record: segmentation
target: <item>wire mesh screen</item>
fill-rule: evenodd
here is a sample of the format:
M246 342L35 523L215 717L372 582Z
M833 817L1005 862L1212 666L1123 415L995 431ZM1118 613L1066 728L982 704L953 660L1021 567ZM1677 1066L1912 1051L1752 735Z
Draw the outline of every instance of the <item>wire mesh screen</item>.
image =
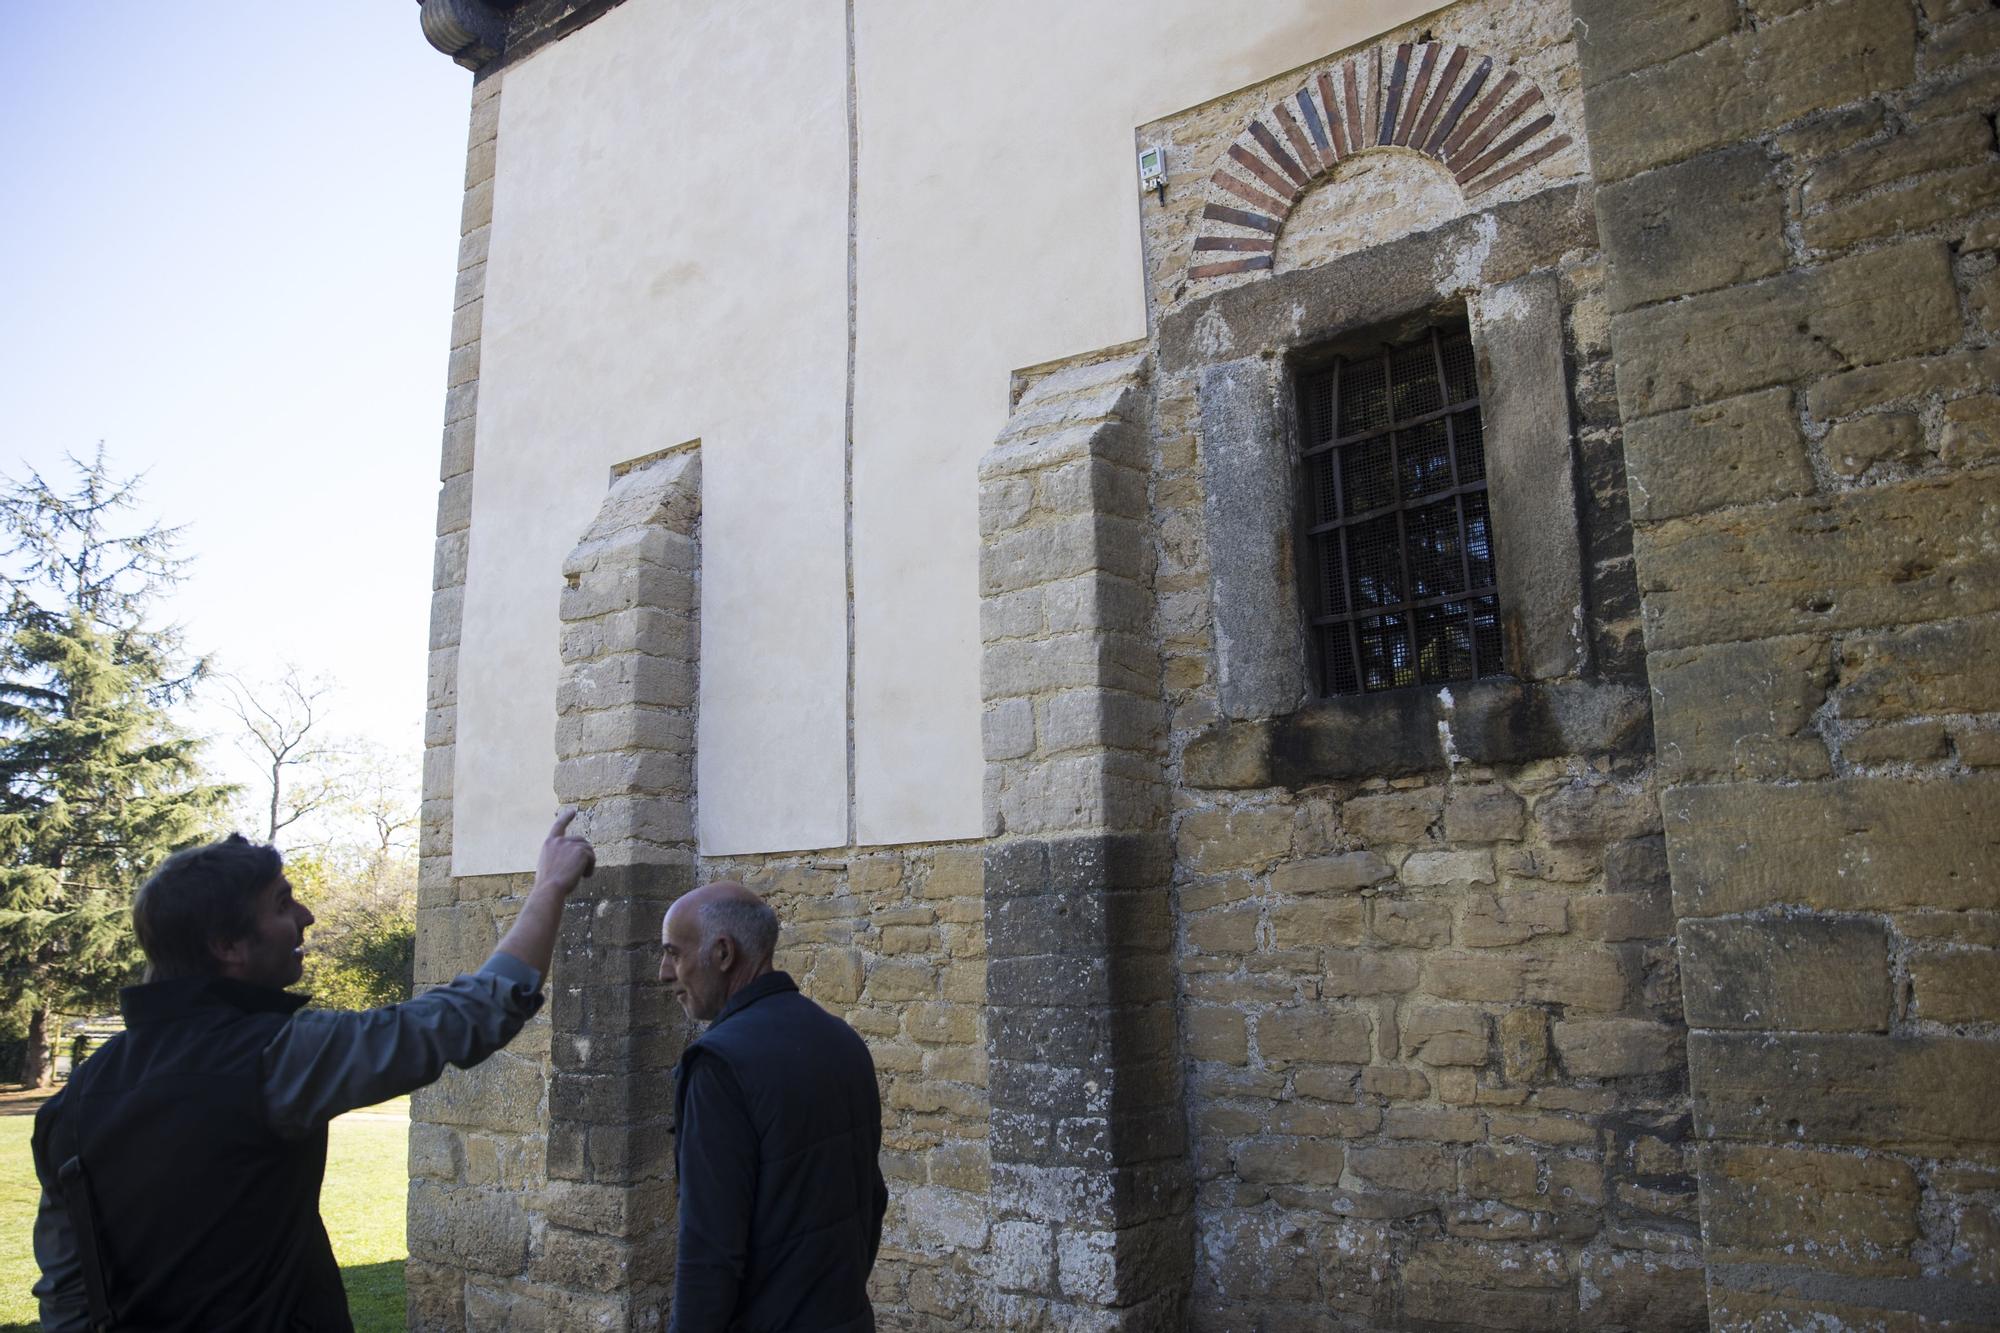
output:
M1420 338L1364 357L1348 358L1302 380L1300 422L1305 521L1310 620L1322 696L1343 695L1477 678L1504 670L1475 357L1469 337L1463 329L1432 329Z

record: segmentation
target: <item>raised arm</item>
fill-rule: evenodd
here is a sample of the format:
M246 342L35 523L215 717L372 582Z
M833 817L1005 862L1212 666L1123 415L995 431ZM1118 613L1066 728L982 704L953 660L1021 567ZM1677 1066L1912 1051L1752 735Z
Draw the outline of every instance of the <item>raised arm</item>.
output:
M550 967L564 903L579 882L594 871L594 852L587 840L566 833L577 812L569 808L558 815L540 851L535 880L526 901L505 935L500 940L495 951L511 955L545 977Z
M265 1052L265 1103L273 1126L286 1135L302 1135L345 1111L415 1090L434 1081L448 1064L469 1068L509 1042L542 1004L540 989L551 960L564 900L595 864L589 842L566 833L575 811L559 814L541 849L535 884L515 921L482 968L399 1004L361 1012L304 1010L287 1023Z

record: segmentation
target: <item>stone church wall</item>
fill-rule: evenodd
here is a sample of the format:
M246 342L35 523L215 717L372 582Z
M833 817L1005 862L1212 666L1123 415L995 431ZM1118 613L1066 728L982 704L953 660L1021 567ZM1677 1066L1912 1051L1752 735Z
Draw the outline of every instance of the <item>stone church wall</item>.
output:
M1245 122L1317 82L1314 67L1141 130L1141 140L1171 143L1182 207L1148 210L1147 253L1159 334L1153 486L1160 614L1176 784L1173 820L1181 998L1197 1196L1192 1328L1443 1327L1475 1316L1480 1327L1702 1328L1704 1300L1684 1036L1611 364L1605 275L1583 174L1581 80L1563 7L1463 5L1383 38L1335 69L1380 58L1388 71L1401 44L1448 53L1463 45L1539 88L1563 140L1530 168L1467 200L1445 171L1400 147L1361 156L1295 202L1270 270L1193 277L1189 244L1207 230L1200 190ZM1529 485L1575 487L1569 601L1580 622L1544 677L1517 687L1452 686L1423 710L1367 697L1267 710L1232 707L1219 672L1223 588L1269 567L1238 552L1241 480L1219 456L1288 427L1281 410L1222 404L1224 371L1282 400L1288 358L1431 309L1471 318L1491 396L1518 367L1518 341L1546 338L1561 364L1555 413L1488 423L1488 458L1525 447L1525 428L1555 437L1552 470ZM1508 325L1481 306L1527 290L1547 293L1538 322ZM1526 523L1509 532L1500 494L1496 547L1545 540ZM1298 631L1280 623L1266 634L1292 652Z
M786 923L777 964L796 977L805 993L847 1020L867 1039L876 1063L884 1107L883 1169L892 1196L873 1287L883 1328L918 1328L958 1322L993 1279L992 1226L986 1209L989 1185L985 941L980 848L942 844L905 848L869 848L859 854L704 860L703 878L737 877L767 897Z
M1996 435L1994 281L2000 197L1992 118L2000 85L2000 9L1950 0L1675 5L1676 24L1639 21L1626 6L1579 0L1586 111L1612 288L1611 339L1635 503L1635 545L1660 748L1663 812L1684 979L1711 1317L1716 1327L1940 1328L1993 1326L2000 1056L1992 671Z
M1139 130L1168 151L1168 194L1141 215L1150 337L1025 369L979 475L986 838L971 842L700 859L692 854L692 719L665 695L566 716L561 785L618 860L573 903L546 1011L510 1050L417 1096L412 1123L409 1280L412 1328L657 1328L672 1257L668 1067L690 1032L650 979L649 931L685 884L736 876L769 897L785 924L778 964L867 1038L882 1078L890 1210L873 1288L884 1329L1978 1328L1999 1325L2000 829L1999 540L2000 334L2000 9L1970 0L1474 1ZM1463 322L1479 355L1512 674L1505 680L1308 703L1288 524L1291 391L1313 356L1410 327L1412 317ZM481 280L501 80L475 84L439 523L419 922L419 982L477 965L526 891L525 877L449 875L456 625L469 519ZM684 587L687 613L613 644L612 564L577 562L572 667L628 652L694 654L698 557ZM1418 109L1485 60L1498 130L1452 140Z

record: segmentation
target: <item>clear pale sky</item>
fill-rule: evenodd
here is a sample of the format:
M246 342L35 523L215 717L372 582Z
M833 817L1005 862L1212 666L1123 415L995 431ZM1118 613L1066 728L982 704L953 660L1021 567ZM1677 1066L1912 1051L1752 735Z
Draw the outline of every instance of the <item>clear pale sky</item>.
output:
M184 550L195 561L169 607L193 647L239 673L268 674L288 657L339 682L337 726L398 747L414 771L420 756L433 521L470 75L424 43L412 0L348 0L325 6L245 0L82 0L37 4L0 4L0 351L0 473L60 469L64 451L86 454L102 439L118 471L147 473L143 496L152 516L187 527Z

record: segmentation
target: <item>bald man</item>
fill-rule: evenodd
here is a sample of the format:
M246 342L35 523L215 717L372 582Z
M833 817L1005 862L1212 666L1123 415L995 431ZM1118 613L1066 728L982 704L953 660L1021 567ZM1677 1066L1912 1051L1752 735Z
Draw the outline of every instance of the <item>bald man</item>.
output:
M676 1072L676 1155L680 1193L678 1258L669 1333L720 1333L724 1330L872 1333L875 1322L865 1286L878 1249L888 1192L879 1167L881 1111L872 1058L854 1029L802 996L792 978L772 965L780 927L774 911L738 882L717 882L694 890L673 903L663 922L660 978L690 1018L710 1025L685 1051Z

